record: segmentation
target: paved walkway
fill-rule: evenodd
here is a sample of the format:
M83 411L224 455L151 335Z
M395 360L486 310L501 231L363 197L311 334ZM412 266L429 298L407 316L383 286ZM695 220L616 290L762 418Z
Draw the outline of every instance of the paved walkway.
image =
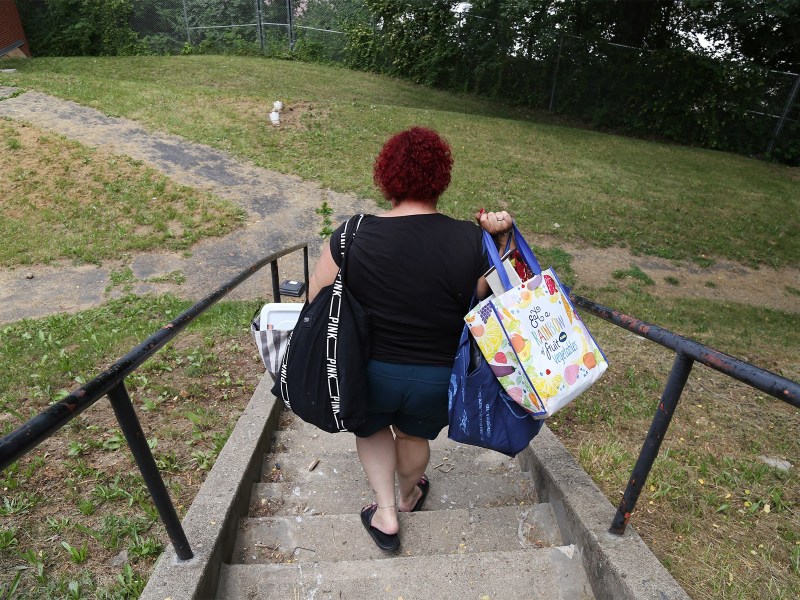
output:
M98 147L142 161L180 184L208 191L243 208L250 218L245 226L224 237L206 239L193 246L189 257L173 252L153 252L135 255L130 263L76 266L69 263L44 266L23 267L0 273L0 323L86 309L104 302L112 271L129 265L137 280L154 279L179 270L187 276L185 284L138 282L132 287L135 293L171 291L185 298L199 299L260 258L291 245L308 240L312 259L318 254L321 242L316 234L321 218L313 212L325 200L332 207L334 223L356 212L374 212L378 209L373 203L323 189L313 183L244 163L218 150L171 135L150 132L131 120L105 116L96 110L40 93L30 92L9 99L13 89L0 87L0 115L26 121L92 147ZM228 296L236 299L267 297L272 289L268 267ZM281 262L281 278L302 278L302 253Z

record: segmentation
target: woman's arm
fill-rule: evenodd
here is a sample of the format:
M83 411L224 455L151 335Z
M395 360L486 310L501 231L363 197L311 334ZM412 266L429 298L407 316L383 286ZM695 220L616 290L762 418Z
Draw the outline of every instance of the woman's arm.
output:
M477 283L477 287L476 294L478 300L482 300L489 296L491 292L489 285L485 277L480 277Z
M322 288L333 284L339 269L332 256L329 244L325 243L321 255L316 264L313 273L310 278L309 285L309 302L313 301L316 296Z

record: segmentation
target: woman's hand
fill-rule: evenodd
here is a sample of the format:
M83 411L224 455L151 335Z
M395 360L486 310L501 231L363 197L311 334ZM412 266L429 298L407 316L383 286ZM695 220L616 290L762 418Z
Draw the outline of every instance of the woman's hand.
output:
M501 236L510 231L513 225L513 221L508 211L486 212L482 209L475 214L475 219L481 227L493 236Z
M492 235L498 250L502 253L505 248L512 249L516 247L513 237L509 240L509 236L513 226L513 221L510 214L506 211L487 212L482 208L475 214L475 218L480 227ZM480 277L477 284L477 299L484 299L492 292L485 277Z

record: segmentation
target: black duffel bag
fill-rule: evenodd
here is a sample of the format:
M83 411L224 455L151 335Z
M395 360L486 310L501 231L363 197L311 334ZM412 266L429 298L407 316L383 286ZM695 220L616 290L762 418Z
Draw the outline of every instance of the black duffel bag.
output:
M342 253L341 266L333 284L322 289L311 303L306 303L299 315L297 323L291 334L272 393L283 401L286 407L303 420L327 432L356 431L364 424L367 408L366 379L366 367L369 357L369 329L368 316L354 296L347 291L344 281L348 250L363 218L364 214L354 216L346 222L340 237Z

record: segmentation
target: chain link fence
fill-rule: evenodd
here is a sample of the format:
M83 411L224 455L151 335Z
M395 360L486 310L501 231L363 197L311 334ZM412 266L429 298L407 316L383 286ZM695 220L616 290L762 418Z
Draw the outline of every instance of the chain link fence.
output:
M131 26L150 52L157 54L202 53L258 54L275 57L293 55L303 59L336 62L341 62L346 43L345 30L348 24L369 22L369 13L360 1L338 2L334 0L160 0L156 2L135 2Z
M551 77L546 106L549 111L576 117L596 127L657 135L681 142L753 155L799 153L800 138L800 74L770 70L751 65L723 61L685 52L655 52L607 42L595 42L591 45L583 38L565 35L560 40L549 70L538 75ZM540 100L545 87L540 85Z
M800 145L800 74L777 71L768 71L761 96L759 101L752 103L747 112L757 118L762 119L770 130L770 138L765 152L772 154L790 144Z

